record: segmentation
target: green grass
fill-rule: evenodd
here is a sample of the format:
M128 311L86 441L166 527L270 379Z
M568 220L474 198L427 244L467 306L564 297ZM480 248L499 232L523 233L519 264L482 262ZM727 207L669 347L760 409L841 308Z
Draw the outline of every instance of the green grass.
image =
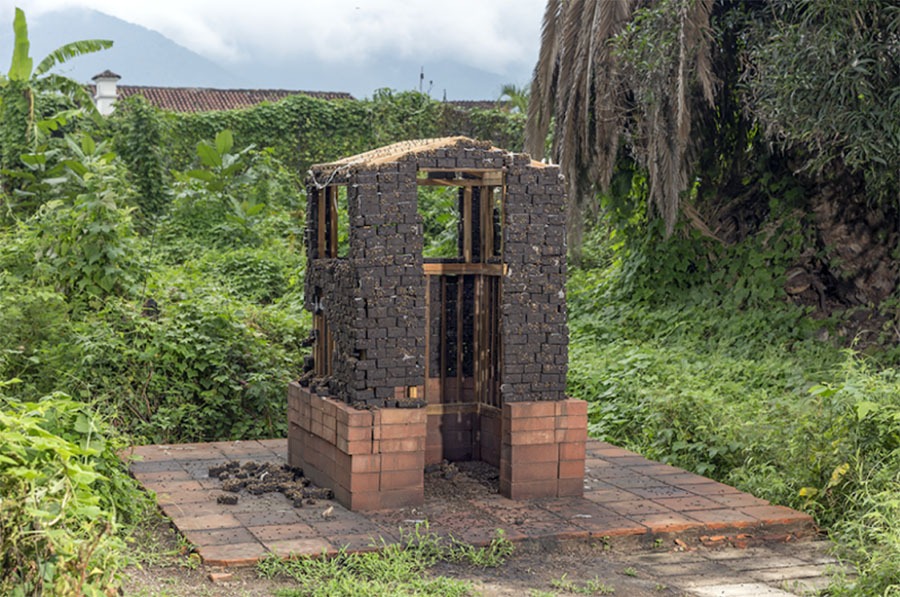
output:
M477 548L454 539L445 540L430 532L427 524L416 527L415 531L402 537L400 543L388 544L383 541L378 551L350 554L345 548L333 557L302 557L283 559L273 556L262 561L258 566L259 575L269 578L282 577L293 579L298 587L280 590L277 594L286 597L365 597L415 595L463 596L473 594L470 583L429 573L431 567L442 561L461 562L480 567L495 567L503 564L513 551L512 545L500 530L489 546Z

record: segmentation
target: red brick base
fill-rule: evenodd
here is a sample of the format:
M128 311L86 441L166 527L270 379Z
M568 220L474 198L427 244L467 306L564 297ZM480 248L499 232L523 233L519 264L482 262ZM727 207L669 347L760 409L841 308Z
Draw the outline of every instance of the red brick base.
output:
M424 501L424 466L460 452L453 460L481 460L498 466L500 475L500 494L513 499L582 496L587 432L587 403L579 400L521 402L507 403L500 409L485 409L475 412L442 412L433 407L430 415L425 408L357 410L342 402L315 394L296 383L291 383L288 392L289 421L288 452L290 464L304 469L305 475L318 485L332 488L338 501L351 510L372 510L422 505Z
M513 499L523 499L543 497L581 497L583 493L585 453L587 437L587 403L580 400L569 399L558 402L517 402L503 404L501 420L502 437L500 447L500 494Z
M291 383L288 392L288 415L289 419L288 448L289 463L304 470L305 475L318 485L332 488L338 501L350 510L370 510L422 505L424 501L424 483L426 415L422 408L358 410L340 401L319 396L296 383Z

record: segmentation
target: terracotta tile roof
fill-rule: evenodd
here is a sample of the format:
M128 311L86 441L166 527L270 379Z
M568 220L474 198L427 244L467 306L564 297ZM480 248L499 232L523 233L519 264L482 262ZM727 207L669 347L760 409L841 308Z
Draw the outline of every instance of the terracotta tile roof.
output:
M447 100L445 103L464 109L470 110L473 109L492 109L504 107L508 102L499 100Z
M330 100L345 99L354 99L350 93L271 89L223 89L171 87L136 86L118 85L117 90L119 99L141 94L151 104L159 108L179 112L198 112L226 110L250 107L265 102L275 102L293 95L305 95L315 98Z

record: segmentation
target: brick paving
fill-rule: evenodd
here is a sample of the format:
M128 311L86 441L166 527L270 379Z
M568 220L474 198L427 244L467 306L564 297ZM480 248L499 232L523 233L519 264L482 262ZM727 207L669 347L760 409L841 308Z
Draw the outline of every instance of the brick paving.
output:
M503 529L510 540L577 540L628 541L650 547L665 544L745 547L762 542L790 541L816 534L812 518L678 468L663 465L603 442L589 440L585 464L584 497L513 500L494 494L475 499L427 497L423 507L355 513L330 500L296 509L282 494L249 495L243 491L236 505L217 504L216 497L222 493L220 480L208 478L208 467L231 460L282 463L287 461L286 439L192 444L136 446L124 454L136 479L148 490L155 492L159 506L209 566L248 566L271 553L279 556L332 554L341 549L364 550L400 539L401 529L410 530L427 519L431 531L477 545L488 544L497 529ZM739 574L756 582L790 581L791 570L780 567L777 571L746 569ZM792 570L802 578L816 562L802 562ZM323 510L333 505L333 515L323 518Z
M807 541L798 543L772 544L744 549L726 549L720 550L698 549L687 552L645 553L624 557L625 562L654 576L686 594L701 597L782 597L798 595L816 595L828 587L833 573L848 574L838 561L828 553L831 544L824 541Z

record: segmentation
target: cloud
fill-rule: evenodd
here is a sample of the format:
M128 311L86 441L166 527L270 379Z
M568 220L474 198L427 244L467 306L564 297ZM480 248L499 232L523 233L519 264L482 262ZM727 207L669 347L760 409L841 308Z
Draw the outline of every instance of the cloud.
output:
M238 62L264 59L268 54L275 61L311 55L318 60L335 64L360 64L385 56L430 60L449 59L494 72L504 72L536 60L544 0L456 0L450 3L426 0L257 0L253 2L228 0L47 0L17 1L30 17L58 8L75 7L90 8L160 32L180 44L215 61ZM11 12L14 0L0 0L0 7Z

